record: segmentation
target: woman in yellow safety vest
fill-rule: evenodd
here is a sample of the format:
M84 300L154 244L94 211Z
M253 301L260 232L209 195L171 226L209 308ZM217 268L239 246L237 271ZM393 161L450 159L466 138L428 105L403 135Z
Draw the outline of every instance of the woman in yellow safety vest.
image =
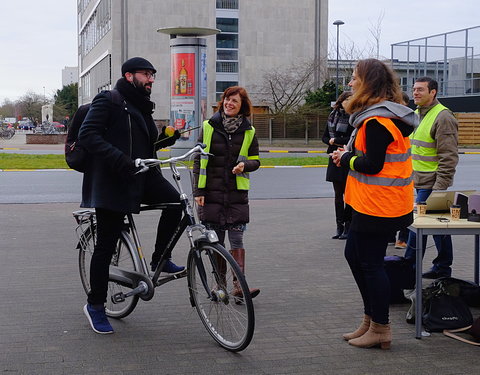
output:
M260 165L258 140L255 135L255 130L251 125L248 119L251 113L251 103L245 88L234 86L226 89L218 103L219 110L208 120L204 121L199 141L207 145L205 150L213 155L195 159L194 167L195 183L193 195L198 206L198 213L201 221L205 224L207 228L215 230L221 243L225 246L225 236L227 232L231 248L230 252L244 273L245 266L245 248L243 242L243 234L249 221L248 191L250 186L249 173L258 169ZM238 297L242 296L241 289L234 279L232 295ZM226 264L222 258L217 260L221 272L225 272ZM252 298L258 295L260 290L256 288L249 290Z
M345 256L361 294L364 306L364 318L358 329L343 336L352 346L363 347L379 346L383 349L390 349L391 333L389 321L389 301L390 289L389 280L384 268L384 258L389 240L397 230L409 226L413 221L413 191L412 168L409 137L419 120L412 110L402 104L402 94L394 73L387 65L376 59L368 59L358 61L349 84L352 89L353 94L344 106L346 111L351 114L350 123L355 129L346 150L340 149L333 152L333 159L337 166L349 169L345 195L345 201L353 208L352 219L345 249Z

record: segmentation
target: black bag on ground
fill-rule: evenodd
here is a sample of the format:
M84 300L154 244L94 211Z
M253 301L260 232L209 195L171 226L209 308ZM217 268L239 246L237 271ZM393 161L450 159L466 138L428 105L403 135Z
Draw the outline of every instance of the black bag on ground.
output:
M84 173L89 163L89 153L78 143L78 134L81 126L90 108L90 104L84 104L78 108L73 117L68 129L65 145L65 159L69 167L79 172ZM122 95L116 89L110 90L111 96L111 101L116 104L121 105L123 101Z
M460 295L465 302L466 302L468 306L473 307L480 307L480 286L473 282L459 279L454 279L460 281Z
M447 330L457 329L471 325L473 321L473 317L467 304L461 296L461 285L466 281L448 277L434 280L428 287L423 290L423 315L422 319L423 325L427 331L434 332L440 332Z
M393 256L384 256L384 266L390 282L390 304L408 303L410 301L404 297L403 289L413 289L415 284L415 274L413 266L408 260L401 256L393 255Z

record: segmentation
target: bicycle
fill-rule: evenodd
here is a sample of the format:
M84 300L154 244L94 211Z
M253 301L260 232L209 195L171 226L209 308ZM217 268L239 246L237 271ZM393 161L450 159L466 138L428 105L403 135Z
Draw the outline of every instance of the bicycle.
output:
M147 263L142 251L139 237L132 214L126 214L125 226L118 241L110 266L106 313L109 317L120 319L132 313L140 299L147 301L153 298L155 288L173 280L187 277L187 282L191 306L195 308L203 324L209 333L218 344L228 350L237 352L245 349L252 340L254 331L254 307L245 278L234 258L219 242L215 231L207 230L204 225L196 222L195 215L187 194L183 190L177 164L194 155L210 155L204 151L205 145L199 144L183 155L164 160L152 159L143 159L144 164L149 167L155 167L168 163L180 195L180 203L170 203L142 206L140 211L177 208L181 206L183 215L164 252L154 273L149 272ZM77 224L76 231L79 241L77 245L79 252L79 267L82 284L86 294L90 291L89 280L89 266L96 239L96 224L95 211L89 209L72 212ZM161 270L171 252L185 231L190 245L186 268L182 273L161 278ZM232 296L234 281L241 287L243 297Z
M15 135L15 131L13 128L9 128L5 126L0 126L0 138L5 139L10 139Z

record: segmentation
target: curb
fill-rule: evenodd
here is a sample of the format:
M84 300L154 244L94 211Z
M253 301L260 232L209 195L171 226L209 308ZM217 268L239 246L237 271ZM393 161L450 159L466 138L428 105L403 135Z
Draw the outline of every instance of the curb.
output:
M28 172L37 171L35 172L42 171L46 172L51 171L73 171L75 170L69 168L61 169L55 168L57 169L0 169L0 172ZM302 166L260 166L260 168L268 169L277 168L291 168L289 169L296 168L325 168L328 166L326 165L304 165ZM160 169L169 170L171 169L168 167L163 167Z
M296 154L300 153L315 154L322 154L326 153L326 150L264 150L260 149L259 153L286 153L284 154L292 153ZM458 154L480 154L480 151L458 151ZM15 147L0 147L0 150L22 150L21 148ZM169 152L172 150L168 149L161 149L157 151L160 152Z

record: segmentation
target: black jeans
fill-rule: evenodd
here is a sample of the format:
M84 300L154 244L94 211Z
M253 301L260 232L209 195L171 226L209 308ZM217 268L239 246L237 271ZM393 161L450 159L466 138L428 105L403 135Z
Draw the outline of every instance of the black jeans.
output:
M379 324L387 324L389 320L390 283L384 267L384 258L391 234L357 232L350 230L346 243L345 252L345 257L349 265L362 297L364 305L364 313L372 318L373 321Z
M344 181L334 181L333 186L335 195L334 196L335 209L336 223L339 224L343 224L351 221L352 215L352 209L349 205L344 202L344 197L346 185L346 180Z
M96 208L97 228L97 242L95 246L90 266L90 280L91 290L87 299L88 303L95 305L105 304L107 295L108 279L110 262L123 226L125 213L122 213L100 208ZM147 177L143 193L142 202L147 204L179 202L179 192L160 174L150 173ZM154 253L152 257L154 262L160 258L175 228L178 224L181 218L182 212L180 208L178 209L170 209L162 211L157 230L157 234Z

